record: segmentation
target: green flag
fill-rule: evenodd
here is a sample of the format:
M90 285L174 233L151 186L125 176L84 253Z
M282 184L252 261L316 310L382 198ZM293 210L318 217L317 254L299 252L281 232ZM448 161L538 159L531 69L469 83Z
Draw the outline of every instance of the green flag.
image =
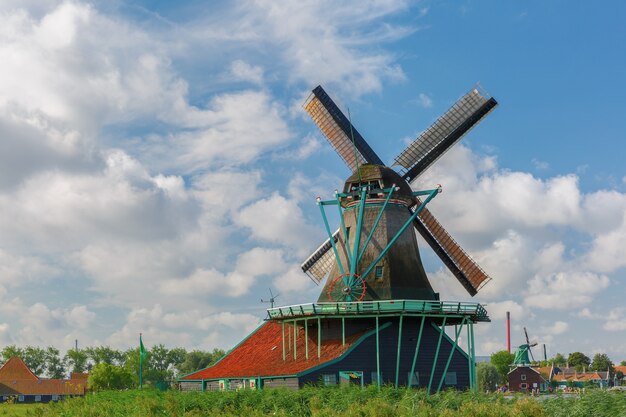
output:
M147 353L147 351L144 346L142 340L142 336L140 333L140 361L142 362L146 359Z
M139 357L140 361L139 366L140 366L139 373L139 385L140 389L142 389L143 381L142 375L143 367L143 361L146 359L147 355L147 351L144 346L143 343L142 339L142 335L140 332L140 340Z

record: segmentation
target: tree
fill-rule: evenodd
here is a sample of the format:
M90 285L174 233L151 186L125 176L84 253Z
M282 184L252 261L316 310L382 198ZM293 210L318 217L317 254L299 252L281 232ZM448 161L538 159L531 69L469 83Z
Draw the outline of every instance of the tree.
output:
M65 375L65 363L63 359L61 359L59 350L53 347L48 347L45 352L46 373L49 378L58 379L62 379Z
M503 350L492 354L490 358L490 362L494 365L500 375L502 380L507 380L507 376L510 369L510 365L514 362L515 355L505 350Z
M66 364L68 368L71 373L80 373L85 372L88 359L88 356L85 350L81 349L69 349L64 358Z
M180 367L184 362L187 355L187 350L181 347L171 349L168 353L168 360L172 367L174 372L177 377L180 373Z
M88 383L89 388L96 391L100 390L125 389L131 388L133 384L133 378L128 369L103 362L94 366L89 374Z
M590 370L599 371L605 371L609 370L611 376L615 374L615 370L613 364L608 355L602 353L598 353L594 355L594 356L590 366Z
M621 361L620 364L620 366L626 366L626 361Z
M582 371L583 367L588 368L591 362L590 358L581 352L572 352L568 357L569 367L575 367L578 372Z
M483 392L490 391L494 391L500 383L501 379L500 374L497 369L492 363L482 362L477 365L477 379L478 387L479 391Z
M7 361L13 357L18 357L22 358L24 352L23 349L18 347L14 345L8 345L3 348L0 354L2 358L2 363L6 362Z
M23 351L22 355L22 359L27 366L35 375L40 376L45 372L46 368L46 351L40 347L27 346Z
M554 365L557 366L563 366L566 364L566 360L564 356L560 353L557 353L553 359Z
M85 349L85 351L94 364L104 363L111 364L116 364L120 365L122 361L123 354L119 351L111 348L107 346L101 346L97 347L90 347Z

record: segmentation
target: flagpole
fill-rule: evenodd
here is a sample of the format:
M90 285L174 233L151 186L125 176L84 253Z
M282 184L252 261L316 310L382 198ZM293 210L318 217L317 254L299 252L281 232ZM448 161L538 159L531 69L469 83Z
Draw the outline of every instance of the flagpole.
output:
M140 343L139 356L140 360L139 367L139 385L140 391L142 388L142 375L143 359L143 355L144 357L142 350L143 345L142 340L142 333L140 333Z

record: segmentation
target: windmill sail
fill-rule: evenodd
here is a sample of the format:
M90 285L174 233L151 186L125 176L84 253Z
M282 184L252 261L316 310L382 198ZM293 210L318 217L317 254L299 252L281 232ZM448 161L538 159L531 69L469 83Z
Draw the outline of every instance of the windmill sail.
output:
M458 244L441 225L431 213L428 209L424 208L420 213L414 223L415 227L429 245L468 292L473 297L479 289L491 279L481 268Z
M409 183L433 163L494 108L497 104L496 100L485 96L476 89L472 89L469 93L460 98L448 111L441 116L398 156L394 159L394 165L399 165L403 168L399 172Z
M331 269L335 261L335 257L332 249L332 245L329 238L315 251L302 263L301 268L316 284L319 284L326 276ZM339 229L333 234L333 239L336 244L338 240Z
M370 163L375 164L384 165L380 159L350 122L323 89L320 85L313 90L311 95L304 104L304 108L310 115L314 121L340 156L354 172L358 164ZM354 145L351 138L354 137Z

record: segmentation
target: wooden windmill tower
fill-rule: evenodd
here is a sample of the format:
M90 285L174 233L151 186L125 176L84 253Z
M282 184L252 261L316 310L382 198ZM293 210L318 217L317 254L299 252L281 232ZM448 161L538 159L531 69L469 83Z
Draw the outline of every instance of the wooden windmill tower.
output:
M413 192L409 184L428 168L497 105L496 100L473 89L461 98L394 159L393 166L401 167L398 172L386 166L323 89L318 85L303 106L353 173L347 180L342 193L336 193L335 201L317 202L322 206L335 204L342 208L341 226L302 264L302 270L317 283L327 279L319 301L342 301L404 299L438 300L427 278L422 265L415 235L411 230L415 228L469 293L472 297L490 278L455 241L423 204L433 197L431 192ZM428 196L423 203L420 199L420 195Z
M318 284L326 280L317 303L269 308L267 321L213 366L180 378L181 388L194 390L274 387L283 386L297 388L309 384L393 384L397 386L421 387L435 393L443 388L472 389L476 387L473 324L490 320L484 308L478 303L440 301L429 282L421 262L414 229L420 233L454 275L472 296L489 280L488 276L460 247L425 207L441 191L440 187L414 192L410 184L498 104L495 100L474 88L460 99L396 158L392 165L401 167L396 171L385 165L322 88L318 86L306 102L305 108L352 172L341 192L337 191L331 200L317 200L329 238L302 264L302 270ZM331 205L340 211L340 227L332 233L325 212ZM462 338L467 344L466 352L459 346Z

